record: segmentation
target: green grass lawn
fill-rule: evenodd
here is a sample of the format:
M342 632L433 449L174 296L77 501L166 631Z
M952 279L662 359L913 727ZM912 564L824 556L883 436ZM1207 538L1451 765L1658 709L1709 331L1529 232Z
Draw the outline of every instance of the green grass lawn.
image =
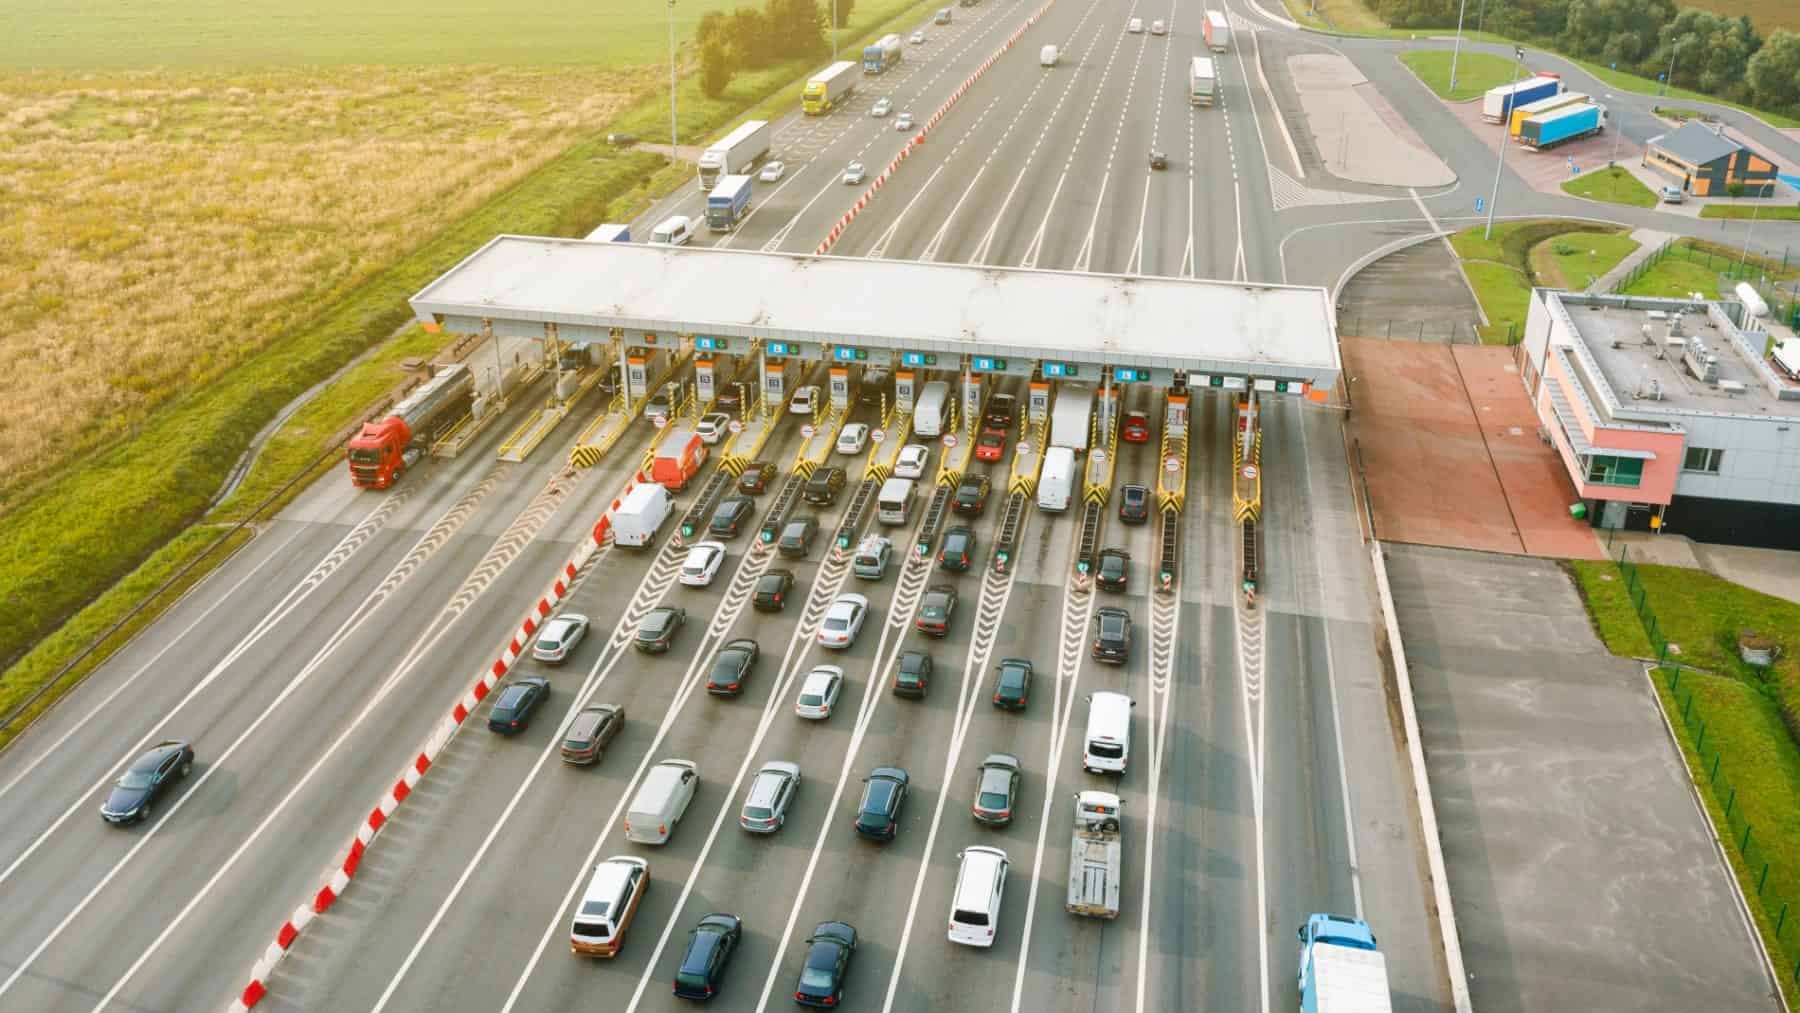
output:
M1400 53L1400 60L1439 97L1452 101L1460 101L1478 98L1493 87L1513 81L1516 71L1514 61L1492 54L1465 50L1455 59L1457 82L1452 90L1450 76L1453 53L1449 50L1425 49ZM1529 69L1517 72L1521 79L1530 75Z
M1574 196L1635 207L1654 207L1657 201L1656 194L1623 168L1613 166L1605 169L1585 173L1563 183L1562 190Z
M1678 256L1668 256L1660 260L1622 290L1623 294L1673 298L1685 298L1694 292L1701 292L1707 298L1719 298L1718 272Z
M1303 26L1323 28L1332 31L1359 34L1387 31L1387 26L1359 0L1284 0L1289 16Z
M1451 243L1490 323L1480 331L1484 342L1500 344L1522 333L1532 286L1549 282L1534 281L1539 269L1532 251L1562 233L1577 233L1614 240L1612 233L1581 221L1551 219L1498 223L1489 237L1484 236L1485 226L1474 226L1451 235ZM1601 248L1592 243L1579 247L1583 260L1587 250ZM1616 244L1609 242L1606 250L1611 251Z
M1566 233L1540 242L1530 253L1532 269L1540 284L1580 291L1585 289L1639 247L1639 243L1623 233L1590 231Z
M1784 204L1745 205L1741 204L1708 204L1701 209L1700 217L1714 219L1796 220L1800 220L1800 205Z
M1465 261L1463 268L1488 318L1487 329L1483 331L1483 339L1492 343L1504 342L1508 335L1522 332L1529 304L1530 284L1524 272L1509 265L1486 261Z

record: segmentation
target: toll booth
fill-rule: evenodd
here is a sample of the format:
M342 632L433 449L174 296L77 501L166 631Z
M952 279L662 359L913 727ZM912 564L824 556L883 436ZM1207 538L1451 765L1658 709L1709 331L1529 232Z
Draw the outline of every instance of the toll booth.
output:
M847 409L849 403L850 391L849 368L845 366L831 366L828 370L828 392L831 406L841 411Z
M911 370L901 370L895 373L895 402L899 411L903 413L909 413L913 410L916 391L916 382L915 373Z
M785 404L788 380L788 364L786 360L764 358L762 372L763 403L766 411L778 410L781 405Z
M1051 386L1048 381L1034 380L1029 383L1027 407L1028 417L1033 426L1043 423L1048 417L1051 401Z
M973 433L979 428L983 394L983 378L978 374L964 373L963 378L963 417L966 421L966 428Z

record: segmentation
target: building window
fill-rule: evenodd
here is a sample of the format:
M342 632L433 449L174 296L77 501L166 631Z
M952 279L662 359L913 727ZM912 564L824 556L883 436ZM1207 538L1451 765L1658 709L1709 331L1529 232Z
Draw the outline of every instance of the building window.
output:
M1640 483L1642 473L1643 461L1637 458L1628 458L1605 455L1594 455L1590 460L1588 478L1589 483L1617 486L1637 487Z
M1723 450L1711 448L1689 447L1685 452L1683 469L1687 472L1718 474L1721 470Z

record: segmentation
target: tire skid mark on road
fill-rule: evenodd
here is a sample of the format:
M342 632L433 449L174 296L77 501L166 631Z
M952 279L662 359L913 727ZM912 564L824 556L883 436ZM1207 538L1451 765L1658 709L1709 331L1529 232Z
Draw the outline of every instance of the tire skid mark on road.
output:
M201 773L167 811L144 832L132 847L34 949L0 985L0 997L10 990L32 965L153 838L170 817L197 796L215 773L228 768L228 760L243 744L255 737L261 727L353 633L375 616L381 606L401 584L385 580L369 594L267 706ZM282 812L412 668L430 645L416 643L355 719L323 753L303 777L264 818L216 872L193 896L117 982L100 1005L104 1006L156 952L164 942ZM394 569L414 573L432 552L422 548L429 537L437 547L445 543L440 523L434 524ZM497 464L478 489L493 487L510 467ZM477 491L473 491L451 508L463 523L472 511L463 507ZM385 503L376 512L387 518L394 509ZM363 542L374 533L368 530Z

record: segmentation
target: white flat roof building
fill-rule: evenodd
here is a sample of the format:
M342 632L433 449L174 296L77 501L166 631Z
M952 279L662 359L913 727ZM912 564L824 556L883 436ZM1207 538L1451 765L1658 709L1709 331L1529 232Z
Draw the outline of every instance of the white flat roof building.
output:
M614 328L632 332L692 334L916 351L1139 367L1303 382L1316 390L1330 390L1342 371L1330 300L1324 288L985 267L499 235L410 299L418 319L461 332L480 332L484 321L506 336L541 336L553 322L564 341L604 340Z
M1800 387L1758 322L1737 303L1590 295L1541 289L1534 292L1525 329L1523 375L1544 428L1596 522L1611 527L1656 527L1704 541L1800 549Z

